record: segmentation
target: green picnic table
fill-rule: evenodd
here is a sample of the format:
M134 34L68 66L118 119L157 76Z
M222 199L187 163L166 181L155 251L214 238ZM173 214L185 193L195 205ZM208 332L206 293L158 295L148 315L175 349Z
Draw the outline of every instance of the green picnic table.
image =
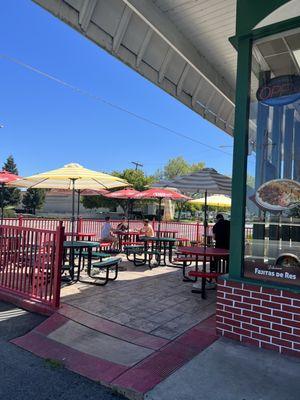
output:
M98 246L99 244L97 242L89 241L64 241L63 246L65 250L69 250L69 265L63 267L64 270L69 269L72 281L74 281L75 259L75 250L79 250L78 254L79 258L78 263L77 277L76 281L80 281L81 261L83 259L82 255L82 251L85 250L87 251L88 269L90 270L91 269L92 261L92 252L93 248Z

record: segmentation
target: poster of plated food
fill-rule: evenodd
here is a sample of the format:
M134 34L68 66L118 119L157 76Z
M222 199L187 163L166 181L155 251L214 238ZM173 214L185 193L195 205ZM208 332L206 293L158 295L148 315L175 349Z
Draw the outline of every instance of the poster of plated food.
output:
M288 179L276 179L267 182L260 186L256 192L255 199L257 204L262 208L271 212L285 211L291 209L300 205L300 183L296 181Z

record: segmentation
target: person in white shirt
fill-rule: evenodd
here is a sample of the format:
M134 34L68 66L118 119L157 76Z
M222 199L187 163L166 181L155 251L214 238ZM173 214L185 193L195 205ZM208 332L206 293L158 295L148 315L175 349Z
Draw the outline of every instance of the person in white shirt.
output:
M112 228L110 222L110 217L105 217L105 222L102 228L101 233L101 241L105 242L109 242L114 244L115 245L118 241L116 237L112 234Z

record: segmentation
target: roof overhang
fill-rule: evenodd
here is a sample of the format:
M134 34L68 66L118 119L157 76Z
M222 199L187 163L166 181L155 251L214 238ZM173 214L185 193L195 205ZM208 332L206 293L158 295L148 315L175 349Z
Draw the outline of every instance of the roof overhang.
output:
M232 135L233 131L236 59L236 53L227 39L235 33L236 1L202 0L195 1L177 0L33 0L38 4L126 64L221 129Z

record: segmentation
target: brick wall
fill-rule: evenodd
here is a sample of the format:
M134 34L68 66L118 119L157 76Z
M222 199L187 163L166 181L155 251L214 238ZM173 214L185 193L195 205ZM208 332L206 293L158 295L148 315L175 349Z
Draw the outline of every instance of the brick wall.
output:
M281 353L300 357L300 294L289 291L270 288L265 288L261 286L225 280L220 280L218 284L217 303L216 317L218 333L231 339L237 340L243 343L257 346L263 348L277 351Z

